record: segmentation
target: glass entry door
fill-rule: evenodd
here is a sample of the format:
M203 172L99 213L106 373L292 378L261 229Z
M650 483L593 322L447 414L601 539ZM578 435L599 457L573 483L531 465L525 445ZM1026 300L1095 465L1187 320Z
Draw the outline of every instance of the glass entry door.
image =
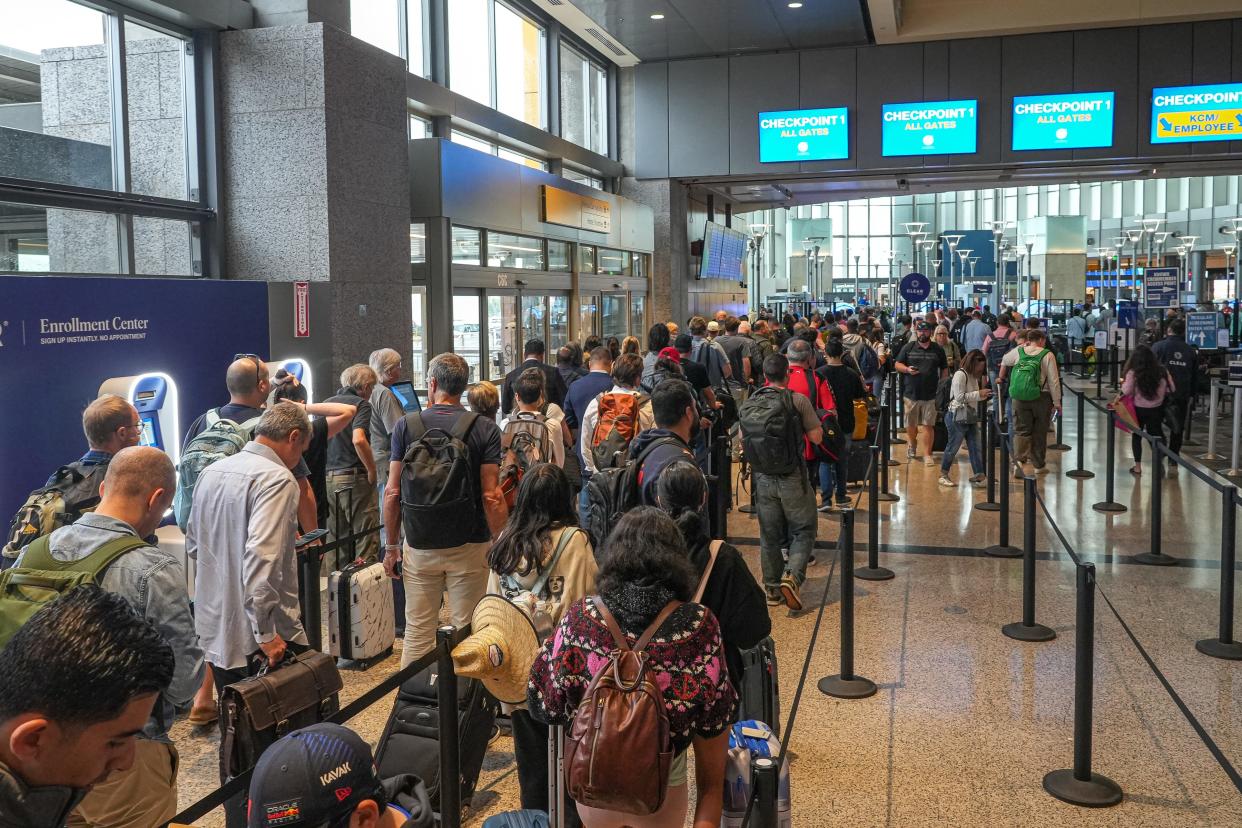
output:
M521 358L521 344L519 340L517 328L516 297L511 295L489 295L487 300L488 356L488 380L498 383L517 365Z
M629 334L628 313L628 301L629 297L627 293L602 293L602 328L601 335L606 339L612 336L622 339Z

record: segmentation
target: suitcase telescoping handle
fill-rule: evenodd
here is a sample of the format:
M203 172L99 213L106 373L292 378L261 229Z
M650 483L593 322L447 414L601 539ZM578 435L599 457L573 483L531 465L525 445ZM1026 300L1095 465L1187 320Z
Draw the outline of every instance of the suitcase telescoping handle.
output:
M548 808L549 828L564 828L565 818L565 806L563 777L564 769L563 744L563 726L556 725L549 728L548 750L549 774Z

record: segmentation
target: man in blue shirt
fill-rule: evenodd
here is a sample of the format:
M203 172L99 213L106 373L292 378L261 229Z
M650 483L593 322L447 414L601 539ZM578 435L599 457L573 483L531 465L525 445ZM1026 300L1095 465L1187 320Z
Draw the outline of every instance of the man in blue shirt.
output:
M977 349L981 350L985 339L991 330L987 324L982 321L982 313L978 310L974 310L971 314L971 320L966 325L962 332L962 343L965 354Z
M565 399L565 422L573 433L575 450L582 473L582 482L584 486L589 475L582 461L580 436L579 432L583 418L590 404L595 398L611 389L614 383L611 376L612 364L611 354L606 347L600 346L591 351L589 358L589 373L579 379L571 385Z

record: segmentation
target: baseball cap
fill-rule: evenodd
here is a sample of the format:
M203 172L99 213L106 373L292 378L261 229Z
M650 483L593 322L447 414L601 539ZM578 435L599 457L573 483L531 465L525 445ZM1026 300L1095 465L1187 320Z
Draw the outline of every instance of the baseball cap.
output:
M924 331L929 331L933 330L933 326L925 320L920 320L916 326L916 330L921 332Z
M385 800L368 744L352 731L340 725L321 723L293 732L279 740L263 753L253 773L249 793L247 827L252 828L282 828L286 826L317 826L329 823L352 811L357 803L365 799L378 799L382 805Z

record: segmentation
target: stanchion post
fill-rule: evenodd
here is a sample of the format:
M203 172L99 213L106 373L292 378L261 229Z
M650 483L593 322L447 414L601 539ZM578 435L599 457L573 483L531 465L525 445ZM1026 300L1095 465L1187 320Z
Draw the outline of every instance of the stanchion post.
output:
M1116 435L1115 413L1109 410L1107 427L1106 486L1106 499L1092 505L1093 510L1104 513L1118 513L1127 511L1127 507L1120 503L1115 501L1114 494Z
M985 443L986 490L986 500L975 504L974 508L983 511L1002 511L1002 505L996 501L996 493L998 470L994 449L999 439L1002 455L1001 466L1007 465L1008 449L1008 441L1000 432L996 420L999 409L994 409L993 415L987 417L983 430L991 435L991 439ZM1002 494L1007 488L1007 483L1002 488Z
M1005 625L1002 629L1003 635L1016 640L1030 642L1041 642L1053 640L1057 635L1052 629L1035 621L1036 579L1036 522L1037 510L1035 477L1027 476L1024 480L1023 550L1022 621Z
M844 699L853 699L869 697L878 691L874 682L854 674L854 532L855 516L852 508L841 511L841 528L839 542L841 595L840 604L840 674L823 677L817 684L819 690L826 695Z
M1001 467L1004 471L1000 489L1000 500L995 510L999 512L999 534L998 543L985 549L985 555L1002 558L1014 558L1021 557L1024 552L1010 544L1010 494L1009 471L1011 465L1007 435L1002 434L1000 439ZM977 508L986 504L979 504Z
M899 419L899 408L897 388L898 378L895 374L890 376L886 391L889 397L889 409L891 417L889 435L890 442L894 445L905 445L907 441L900 436Z
M1234 387L1233 394L1231 454L1230 468L1221 473L1225 476L1234 477L1242 476L1242 461L1240 461L1240 434L1242 434L1242 387Z
M1119 355L1117 346L1115 343L1110 346L1110 386L1113 391L1117 390L1119 379L1119 366L1118 357Z
M1149 509L1150 517L1150 548L1148 552L1135 555L1134 559L1137 563L1160 566L1173 566L1179 563L1178 559L1162 553L1162 470L1164 458L1163 442L1157 437L1150 437L1153 462L1153 472L1151 476L1151 485ZM1143 434L1143 439L1148 439L1148 435Z
M1094 477L1094 472L1084 469L1085 421L1085 393L1070 389L1077 399L1076 418L1076 449L1077 467L1065 474L1072 479L1090 479Z
M1200 652L1213 657L1230 660L1242 660L1242 644L1234 639L1234 599L1236 556L1236 534L1238 499L1238 490L1233 485L1222 488L1221 555L1219 597L1219 626L1217 638L1197 641L1195 647Z
M868 565L860 568L854 573L858 578L871 581L880 581L894 578L894 573L889 569L879 566L879 532L881 520L880 504L880 476L883 466L880 446L871 446L871 470L868 481L869 488L868 519Z
M752 783L755 799L753 818L749 823L750 828L778 828L778 800L779 772L776 761L770 757L754 757L751 764Z
M1096 378L1096 392L1095 401L1101 401L1104 399L1103 390L1103 366L1100 362L1100 356L1101 352L1098 348L1096 352L1097 357L1097 361L1095 374Z
M1056 415L1056 442L1046 447L1050 450L1061 451L1068 451L1072 448L1063 442L1063 426L1064 416L1063 415Z
M891 459L891 446L889 420L886 413L882 410L878 436L880 441L882 460L880 464L880 492L877 499L882 502L899 502L900 497L890 491L889 480L889 467L899 465L897 461Z
M449 624L436 629L438 725L440 752L440 828L461 828L461 804L459 738L459 709L457 679L451 655L452 643L455 628Z
M304 549L297 554L300 572L300 598L303 626L306 632L309 646L315 650L322 650L322 616L320 582L321 560L321 546L316 545Z
M1074 716L1073 740L1074 750L1073 768L1049 772L1043 779L1043 786L1049 794L1070 804L1086 807L1109 807L1120 803L1124 795L1115 781L1091 771L1092 759L1094 636L1094 611L1095 567L1089 563L1079 563L1077 569Z

